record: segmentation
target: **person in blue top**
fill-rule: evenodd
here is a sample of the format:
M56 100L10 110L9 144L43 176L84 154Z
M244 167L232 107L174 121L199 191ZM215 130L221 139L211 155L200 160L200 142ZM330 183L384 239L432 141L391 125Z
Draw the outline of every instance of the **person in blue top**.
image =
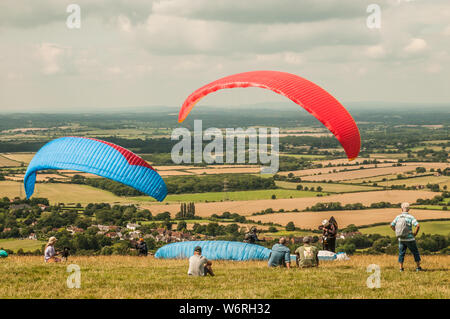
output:
M279 243L274 245L271 252L269 256L268 266L271 267L276 267L281 266L285 267L290 268L290 249L286 246L287 240L283 237L279 238Z
M413 255L417 266L415 271L422 271L420 263L421 259L415 239L419 231L420 227L418 222L409 212L409 203L401 203L402 213L395 218L391 224L391 228L395 231L397 236L399 240L399 255L398 260L400 267L400 272L404 272L403 263L407 248L409 248ZM413 227L415 228L413 232Z

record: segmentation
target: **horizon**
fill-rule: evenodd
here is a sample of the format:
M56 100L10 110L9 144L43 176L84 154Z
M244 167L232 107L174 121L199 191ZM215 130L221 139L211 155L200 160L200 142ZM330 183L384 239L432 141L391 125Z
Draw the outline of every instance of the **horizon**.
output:
M40 108L39 110L26 108L11 110L0 110L0 114L24 114L28 113L33 114L93 114L104 113L105 111L116 114L127 113L146 113L170 111L176 111L177 113L181 106L169 105L150 105L146 106L142 106L104 107L76 107L77 111L72 111L73 108L62 108L58 110L51 108ZM364 111L384 111L388 110L392 112L416 111L418 110L423 111L423 107L426 106L427 110L450 112L450 103L431 103L377 102L343 102L344 107L351 112ZM299 107L293 102L265 102L248 104L210 105L198 105L197 110L204 112L210 110L223 110L226 108L247 110L254 109L268 110L272 107L275 112L274 106L277 110L288 111L295 110ZM392 107L396 107L395 111Z

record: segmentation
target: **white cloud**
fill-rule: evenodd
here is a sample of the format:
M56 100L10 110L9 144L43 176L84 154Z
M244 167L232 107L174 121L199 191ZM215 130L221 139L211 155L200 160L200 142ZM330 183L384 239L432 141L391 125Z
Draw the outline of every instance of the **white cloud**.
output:
M354 0L341 0L337 1L333 0L279 0L275 1L271 0L246 1L238 0L163 0L154 3L152 11L156 14L179 16L196 19L222 21L240 23L282 23L319 21L333 19L344 19L360 17L364 14L367 1L358 1L356 4ZM387 0L381 0L383 4Z
M123 15L119 15L118 19L117 20L118 26L120 30L126 32L130 32L132 31L132 27L130 19L127 16Z
M371 46L366 49L366 55L370 58L376 59L384 57L386 55L386 51L382 45L374 45L376 46Z
M37 48L37 54L40 59L42 63L42 72L47 75L54 74L58 73L62 71L61 66L61 59L64 54L66 49L55 44L49 43L41 43Z
M408 53L419 53L425 51L428 47L427 43L424 39L418 38L414 38L413 40L412 38L408 45L404 47L404 51Z
M450 36L450 25L446 27L443 32L443 35L448 36Z

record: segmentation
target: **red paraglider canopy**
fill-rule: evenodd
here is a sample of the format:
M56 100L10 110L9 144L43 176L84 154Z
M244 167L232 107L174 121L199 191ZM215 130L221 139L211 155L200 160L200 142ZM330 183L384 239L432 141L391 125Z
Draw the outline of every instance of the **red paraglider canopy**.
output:
M310 81L296 75L288 73L276 71L254 71L231 75L212 82L198 89L189 95L185 101L179 113L179 123L183 122L196 103L205 96L218 90L233 88L258 87L271 90L288 98L305 109L320 121L332 132L342 145L349 159L352 160L358 156L360 148L360 136L358 128L354 120L348 112L333 96L317 85Z

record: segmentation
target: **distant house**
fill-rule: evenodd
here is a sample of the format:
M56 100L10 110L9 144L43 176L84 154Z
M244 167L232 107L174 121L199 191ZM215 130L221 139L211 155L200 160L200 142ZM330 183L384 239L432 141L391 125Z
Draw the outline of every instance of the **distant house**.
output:
M35 233L30 233L30 236L29 234L28 239L33 240L37 240L37 237Z
M189 241L194 239L194 237L189 233L180 232L176 231L169 231L165 229L157 229L157 234L156 236L152 236L155 240L156 242L160 242L169 243L174 242Z
M84 229L73 226L69 226L68 228L67 226L67 231L69 231L72 235L76 233L83 233L84 231Z
M110 227L109 229L109 226L103 225L99 225L101 224L95 226L102 232L106 232L109 231Z
M109 231L113 231L116 232L120 230L120 228L121 227L117 226L99 225L101 224L95 226L99 229L99 230L101 233L105 233Z
M126 228L134 231L135 230L140 227L140 225L131 223L128 223L126 226Z
M129 238L132 239L136 239L140 237L141 235L141 233L138 229L137 231L133 231L129 233L128 234Z
M115 232L110 232L105 235L106 236L112 239L116 238L120 238L119 234Z
M11 231L11 228L5 228L4 227L3 232L6 232Z
M362 235L362 232L361 234L358 230L358 232L353 232L341 233L337 234L337 238L340 239L344 239L353 237L357 235Z
M38 206L43 212L47 207L49 207L43 204L38 204Z

